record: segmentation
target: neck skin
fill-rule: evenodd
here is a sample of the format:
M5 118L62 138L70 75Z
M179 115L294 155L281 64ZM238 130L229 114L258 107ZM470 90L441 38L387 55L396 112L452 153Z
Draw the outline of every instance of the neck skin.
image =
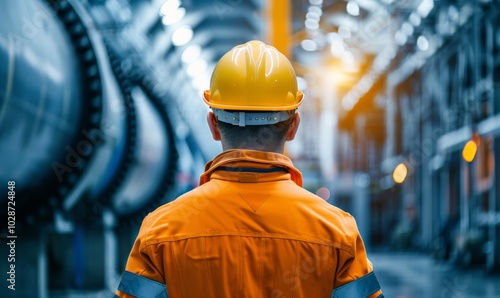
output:
M221 135L221 142L223 150L224 151L235 149L243 149L256 150L270 152L278 153L283 154L284 152L285 142L281 142L277 143L274 142L270 144L260 144L262 145L254 144L242 144L238 146L233 146L230 144L225 139L223 135Z
M283 154L284 150L284 146L286 141L291 141L294 139L300 123L300 116L298 112L294 114L292 123L290 125L284 141L273 143L275 144L260 144L257 142L252 143L240 144L236 146L229 144L222 134L220 132L215 115L210 111L207 116L207 120L213 139L217 141L221 141L222 145L223 151L234 149L244 149L265 151L269 152L273 152Z

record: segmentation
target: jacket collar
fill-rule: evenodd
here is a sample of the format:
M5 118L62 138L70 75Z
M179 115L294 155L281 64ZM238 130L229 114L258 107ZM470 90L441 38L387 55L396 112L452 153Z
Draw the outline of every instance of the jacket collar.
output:
M200 186L210 180L212 174L220 167L233 167L237 169L239 164L243 163L252 165L252 168L261 169L283 168L285 170L290 174L290 179L295 182L298 186L302 186L302 175L300 171L294 167L291 161L287 156L277 153L253 150L241 149L237 149L233 150L228 150L221 153L211 161L208 162L205 167L205 172L200 177Z

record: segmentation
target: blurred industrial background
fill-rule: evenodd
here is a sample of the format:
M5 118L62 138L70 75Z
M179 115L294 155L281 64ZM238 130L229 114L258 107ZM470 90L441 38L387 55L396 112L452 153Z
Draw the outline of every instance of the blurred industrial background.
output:
M302 124L296 140L288 144L286 152L304 174L305 188L354 215L387 297L500 297L500 185L500 118L500 1L492 0L123 0L0 0L0 189L1 238L0 249L0 297L112 297L144 215L196 186L205 163L222 151L220 145L212 140L206 124L207 108L201 99L201 90L208 89L211 71L219 58L234 46L256 38L274 45L293 61L299 85L306 97L300 109ZM15 234L15 291L9 289L9 241ZM15 233L9 231L13 220L8 218L8 202L15 200ZM15 181L15 197L9 197L8 181Z

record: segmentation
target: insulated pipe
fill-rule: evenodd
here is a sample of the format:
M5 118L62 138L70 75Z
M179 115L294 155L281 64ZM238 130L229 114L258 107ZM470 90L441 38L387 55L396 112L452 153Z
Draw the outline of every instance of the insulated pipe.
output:
M105 206L111 207L120 220L144 213L162 200L167 191L174 186L177 158L175 141L167 110L151 89L144 85L140 79L131 77L126 68L134 67L127 58L114 54L105 44L106 40L82 3L70 0L48 1L34 0L6 1L6 14L0 25L0 180L3 186L9 181L16 181L17 207L24 212L17 222L21 225L37 223L42 219L51 221L55 212L62 212L64 218L80 222L99 215Z
M36 0L25 0L21 1L8 1L2 4L4 12L0 24L0 185L4 185L11 180L16 182L16 206L26 213L21 217L30 221L36 215L47 215L57 204L57 199L63 191L74 185L90 154L82 147L77 147L75 141L85 137L85 133L92 129L99 119L100 98L98 93L99 85L99 74L96 68L93 53L81 24L76 21L67 7L59 7L57 12L44 3ZM64 177L58 175L58 165L66 165L68 174ZM59 18L58 14L65 14L66 19ZM86 155L75 159L76 155ZM0 201L7 199L3 196Z
M81 116L81 81L75 56L71 43L61 23L51 15L47 7L36 1L9 1L3 4L8 6L5 17L0 24L0 142L1 146L0 173L3 186L6 180L15 180L18 192L29 187L40 188L50 179L46 175L46 169L51 169L51 162L65 156L65 146L78 132Z
M168 191L174 188L177 154L172 128L167 110L160 102L151 89L144 85L148 72L141 69L136 60L117 50L117 48L123 50L123 41L120 36L102 34L84 6L75 1L70 1L84 22L95 49L99 62L99 69L103 79L102 89L103 95L102 120L96 133L98 141L95 147L94 157L89 163L77 186L65 199L63 204L65 212L77 221L86 220L90 218L97 219L104 207L110 207L120 222L140 218L153 208L159 205Z

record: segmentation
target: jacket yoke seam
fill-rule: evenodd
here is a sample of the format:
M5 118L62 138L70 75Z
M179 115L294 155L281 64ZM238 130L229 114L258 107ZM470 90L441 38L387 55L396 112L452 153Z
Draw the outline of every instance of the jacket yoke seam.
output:
M329 246L336 248L348 253L350 256L355 257L355 252L353 247L352 249L352 241L349 240L350 246L343 245L339 243L331 242L320 241L311 239L307 239L299 237L295 237L287 235L275 234L269 234L265 235L259 234L252 234L230 233L207 233L203 234L198 234L179 236L173 236L163 237L155 239L146 240L145 246L148 246L160 244L164 242L176 242L181 240L185 240L197 238L207 237L230 236L261 238L273 239L292 240Z

